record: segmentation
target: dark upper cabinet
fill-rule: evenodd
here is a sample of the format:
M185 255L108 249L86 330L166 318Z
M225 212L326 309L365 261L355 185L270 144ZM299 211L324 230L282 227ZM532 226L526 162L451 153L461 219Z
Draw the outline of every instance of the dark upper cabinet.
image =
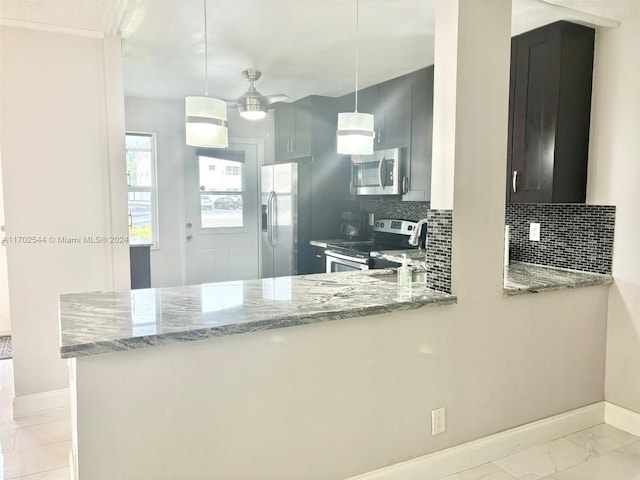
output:
M379 109L381 117L380 122L375 122L378 126L376 133L377 136L376 141L377 149L385 149L399 147L409 148L411 139L411 112L412 88L410 75L406 75L384 82L379 85L379 97L380 105Z
M520 35L512 39L510 80L507 187L507 201L513 203L578 203L585 202L594 43L594 29L565 22L558 22Z
M358 112L374 114L374 129L375 133L374 150L381 150L398 147L409 147L411 123L411 80L407 75L365 88L358 93ZM346 111L353 111L354 105L354 97L352 93L346 97L348 101L344 103L351 106Z
M411 102L410 147L408 154L407 173L409 180L408 191L402 198L406 201L429 201L431 192L432 141L433 137L433 99L434 65L412 73L409 77L411 84Z
M288 161L294 159L311 155L311 113L308 107L294 103L292 104L278 104L272 111L274 119L274 154L276 162Z

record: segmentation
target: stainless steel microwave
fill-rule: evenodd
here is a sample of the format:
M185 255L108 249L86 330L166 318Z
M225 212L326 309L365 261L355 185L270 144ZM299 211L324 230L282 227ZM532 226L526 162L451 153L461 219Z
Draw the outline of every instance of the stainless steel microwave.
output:
M408 185L408 179L405 175L406 169L406 151L402 148L375 151L372 155L352 155L351 195L400 195L406 193Z

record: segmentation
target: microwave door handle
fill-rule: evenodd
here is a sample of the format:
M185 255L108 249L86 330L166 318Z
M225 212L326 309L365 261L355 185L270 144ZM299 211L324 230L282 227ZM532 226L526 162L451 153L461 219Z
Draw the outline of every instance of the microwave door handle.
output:
M379 163L378 170L378 179L379 185L383 190L385 186L385 184L384 186L382 172L384 165L384 158L382 158Z

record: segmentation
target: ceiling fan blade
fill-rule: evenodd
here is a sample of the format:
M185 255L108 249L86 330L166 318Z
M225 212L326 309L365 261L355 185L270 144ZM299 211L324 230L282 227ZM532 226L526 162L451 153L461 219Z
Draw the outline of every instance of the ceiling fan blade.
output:
M240 104L238 101L238 99L223 99L224 102L227 103L228 106L234 107L240 105Z
M289 96L282 94L277 94L275 95L269 95L263 96L263 100L265 101L267 105L269 105L276 102L289 100Z

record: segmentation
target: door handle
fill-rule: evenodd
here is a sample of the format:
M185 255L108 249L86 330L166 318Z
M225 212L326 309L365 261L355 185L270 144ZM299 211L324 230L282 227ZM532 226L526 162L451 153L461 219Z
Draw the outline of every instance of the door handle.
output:
M271 191L268 198L267 205L267 239L271 247L275 247L277 242L275 239L274 230L274 221L276 218L276 195L274 191Z
M187 235L186 238L187 241L191 241L193 240L193 236L191 235Z
M277 227L277 194L273 191L272 204L272 246L275 247L278 242L277 233L277 229L274 227Z
M515 194L517 191L517 173L518 173L515 169L512 174L512 189Z

